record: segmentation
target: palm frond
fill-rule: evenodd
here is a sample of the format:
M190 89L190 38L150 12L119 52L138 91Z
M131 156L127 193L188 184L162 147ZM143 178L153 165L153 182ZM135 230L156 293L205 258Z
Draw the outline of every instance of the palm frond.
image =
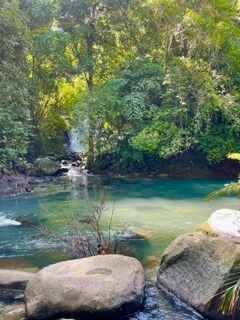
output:
M221 311L223 314L231 316L234 316L239 309L240 303L240 278L235 285L232 286L227 288L225 291L223 296L222 297L221 302L218 308L218 311Z
M230 155L229 153L227 157L230 159L235 160L239 160L240 162L240 153L230 153Z
M237 182L233 182L226 184L221 188L217 190L214 191L208 195L205 199L207 201L212 200L212 199L221 197L232 194L236 194L238 198L239 196L240 198L240 178Z

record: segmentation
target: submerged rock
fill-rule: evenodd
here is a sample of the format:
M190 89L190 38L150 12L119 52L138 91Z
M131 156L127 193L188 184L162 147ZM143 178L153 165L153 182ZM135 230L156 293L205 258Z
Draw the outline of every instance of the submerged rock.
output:
M39 320L51 318L72 317L76 317L89 319L100 317L106 319L110 317L115 319L132 313L138 310L142 303L144 294L144 272L140 262L133 258L119 255L107 255L103 256L97 256L57 263L45 268L35 275L28 283L25 293L27 318L34 320Z
M9 257L1 258L0 261L0 269L15 270L23 271L32 273L31 272L35 273L39 271L39 270L33 263L33 262L25 257L13 256L15 257Z
M222 295L227 287L238 282L240 271L240 243L236 240L220 236L216 237L210 237L188 234L179 237L173 241L163 254L158 275L158 284L162 286L186 303L194 308L207 317L218 320L223 319L239 319L240 315L240 310L233 317L224 315L218 310Z
M0 318L3 320L24 320L25 318L25 309L24 304L23 302L19 303L19 302L17 303L9 304L1 306L1 303L0 306Z
M119 240L123 241L126 240L147 240L152 238L152 233L148 231L142 230L132 231L134 230L126 230L126 231L122 233L119 237Z

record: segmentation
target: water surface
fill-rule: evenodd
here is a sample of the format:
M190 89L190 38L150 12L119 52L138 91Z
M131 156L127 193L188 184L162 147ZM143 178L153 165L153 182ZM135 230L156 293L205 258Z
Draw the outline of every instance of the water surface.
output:
M131 225L131 229L146 236L125 241L122 247L122 253L138 258L145 267L147 281L146 298L144 309L129 319L133 320L158 319L195 320L202 319L199 315L185 305L156 287L156 276L161 255L170 242L179 235L196 230L202 222L206 221L213 211L223 208L235 209L239 208L239 200L232 197L227 197L209 202L203 201L206 195L224 184L227 180L191 179L173 179L147 178L143 179L137 178L115 178L89 177L84 176L80 177L71 177L71 181L61 177L57 182L46 185L40 185L37 192L16 197L0 199L0 267L6 267L41 268L52 263L69 258L63 249L62 243L51 241L46 238L31 238L44 226L57 233L67 234L68 228L65 219L75 216L78 220L88 212L89 204L92 200L99 201L103 196L106 208L101 220L101 228L107 231L112 211L114 210L111 229L114 233L122 229L124 225ZM0 315L3 320L6 314L4 307L7 303L7 299L2 297L2 308L0 302Z

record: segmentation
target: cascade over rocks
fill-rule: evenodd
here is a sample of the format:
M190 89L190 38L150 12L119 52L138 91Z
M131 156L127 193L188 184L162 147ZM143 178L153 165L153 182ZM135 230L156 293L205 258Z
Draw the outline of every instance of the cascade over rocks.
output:
M228 238L223 236L211 237L194 234L187 234L181 236L174 240L166 250L162 258L158 275L158 284L166 289L183 301L211 319L219 320L224 319L239 319L240 315L240 309L233 318L229 316L223 315L217 310L220 302L221 295L230 284L233 285L238 281L240 272L240 240Z
M142 303L144 294L144 271L139 261L134 258L118 255L104 255L62 262L51 265L43 269L31 278L25 291L26 311L28 319L36 320L64 318L78 317L82 319L102 318L106 319L114 317L114 319L128 315L138 310Z

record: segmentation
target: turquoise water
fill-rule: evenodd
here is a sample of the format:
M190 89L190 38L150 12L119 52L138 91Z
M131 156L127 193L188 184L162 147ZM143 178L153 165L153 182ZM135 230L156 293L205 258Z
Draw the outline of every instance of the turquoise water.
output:
M121 247L122 253L136 257L142 262L146 272L147 283L145 308L136 315L130 318L142 320L149 319L198 320L200 316L175 299L170 297L156 287L156 276L161 255L170 242L179 235L196 230L200 224L208 219L212 212L221 208L239 209L239 200L229 197L209 202L203 201L205 196L212 191L222 186L227 180L192 179L186 180L181 179L139 178L107 178L88 176L71 177L71 181L66 177L60 178L54 183L39 186L37 191L33 193L11 198L0 198L0 266L16 265L25 268L41 268L49 264L68 258L62 243L53 241L46 238L33 238L32 235L38 233L39 228L46 226L57 233L68 235L67 219L73 217L79 219L86 214L91 200L99 201L103 195L106 209L102 215L101 222L101 228L107 232L112 211L114 211L112 222L112 233L122 230L123 226L130 225L130 229L145 236L137 238L125 240ZM0 307L0 315L4 320L4 314ZM21 226L16 220L22 221Z

